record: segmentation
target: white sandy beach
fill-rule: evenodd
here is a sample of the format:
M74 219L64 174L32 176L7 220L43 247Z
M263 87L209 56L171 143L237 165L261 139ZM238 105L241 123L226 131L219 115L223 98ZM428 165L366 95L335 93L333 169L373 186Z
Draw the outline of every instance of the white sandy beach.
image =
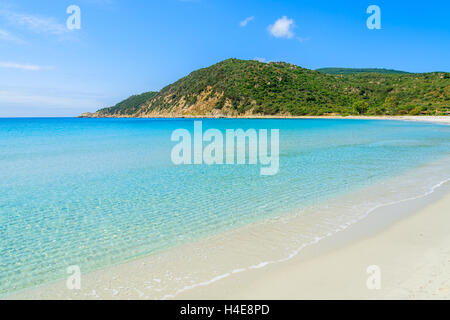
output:
M379 232L368 236L361 233L370 229L370 225L376 224L381 215L385 216L400 213L400 216L408 214L412 203L397 205L368 217L344 232L321 242L317 245L306 248L302 254L287 263L274 265L245 274L240 274L208 286L194 289L178 296L179 299L450 299L450 196L448 185L445 194L428 204L417 213L398 221ZM368 290L366 283L368 277L367 268L373 265L379 266L381 273L381 290Z

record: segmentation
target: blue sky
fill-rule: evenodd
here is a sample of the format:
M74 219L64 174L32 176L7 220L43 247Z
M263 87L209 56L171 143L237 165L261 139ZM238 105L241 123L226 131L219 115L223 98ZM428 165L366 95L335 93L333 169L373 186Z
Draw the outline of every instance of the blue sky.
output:
M132 94L160 89L193 71L231 57L246 59L261 59L267 61L284 61L312 69L323 67L372 67L391 68L413 72L450 71L450 2L446 0L410 1L357 0L353 1L210 0L29 0L0 0L0 117L17 116L75 116L81 113L112 105ZM369 5L378 5L381 10L381 30L369 30L365 24L369 15L365 12ZM66 26L67 15L66 10L69 5L77 5L81 11L81 30L69 30Z

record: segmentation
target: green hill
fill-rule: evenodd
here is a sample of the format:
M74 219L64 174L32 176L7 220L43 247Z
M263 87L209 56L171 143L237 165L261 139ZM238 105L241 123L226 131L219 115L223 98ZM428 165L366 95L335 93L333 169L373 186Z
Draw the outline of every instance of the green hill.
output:
M158 93L151 92L131 97L113 107L100 110L93 114L82 114L89 117L110 117L119 116L142 117L220 116L271 115L294 115L292 116L339 114L343 115L356 114L376 115L427 114L447 114L450 110L450 73L426 73L422 74L369 72L346 74L328 74L303 68L283 62L271 63L233 59L228 59L207 68L200 69L164 88Z
M328 74L343 74L350 75L348 74L368 73L392 74L408 74L408 72L389 69L371 68L319 68L321 69L317 69L317 71Z
M114 106L107 108L102 109L97 112L110 115L123 116L130 115L134 114L139 111L140 108L146 103L156 96L159 92L147 92L138 95L134 95L119 103Z

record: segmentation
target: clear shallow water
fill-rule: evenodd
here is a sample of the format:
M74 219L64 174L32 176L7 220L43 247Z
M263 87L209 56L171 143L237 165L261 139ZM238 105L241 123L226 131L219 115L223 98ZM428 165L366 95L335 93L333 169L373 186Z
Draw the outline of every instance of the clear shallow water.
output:
M174 166L170 159L171 149L176 144L169 140L173 130L180 128L193 129L193 120L109 119L0 119L0 295L65 277L68 265L79 265L84 272L131 259L264 219L283 215L374 184L450 155L450 126L395 121L345 120L203 120L203 129L280 129L280 172L274 176L260 176L259 166ZM418 178L410 182L421 184Z

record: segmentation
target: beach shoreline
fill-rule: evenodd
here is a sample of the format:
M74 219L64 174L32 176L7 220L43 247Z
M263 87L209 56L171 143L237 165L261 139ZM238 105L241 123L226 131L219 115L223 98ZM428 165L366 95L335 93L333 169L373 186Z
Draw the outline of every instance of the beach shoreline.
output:
M428 122L446 124L450 124L450 116L377 116L340 116L336 115L322 116L299 116L281 115L277 116L267 115L253 115L231 116L201 115L182 115L182 116L175 114L163 114L159 115L154 115L142 117L116 116L106 116L98 117L94 116L90 117L86 116L81 116L78 118L109 118L132 119L205 119L333 119L368 120L391 120L424 122Z
M217 273L215 277L177 289L173 288L157 296L149 294L145 291L164 281L161 276L156 276L153 270L165 268L161 261L171 262L166 266L170 272L189 259L191 254L207 243L215 250L224 253L224 257L217 255L213 258L224 264L239 261L238 255L225 254L224 238L234 242L234 248L256 229L263 235L274 226L255 225L239 229L237 234L227 233L222 238L201 240L201 247L195 242L152 256L147 256L84 274L82 278L82 290L68 290L65 281L59 281L34 288L26 289L2 298L7 299L220 299L379 299L387 298L398 299L411 299L450 298L450 275L445 272L450 266L450 239L446 227L450 222L450 217L444 213L450 211L450 182L448 178L427 193L381 206L347 227L329 237L324 237L307 245L291 257L259 263L242 268L231 269L229 265L224 268L230 273ZM382 273L382 290L368 290L366 286L367 268L372 265L379 266ZM199 268L210 262L205 261L191 261ZM158 293L161 289L154 289L153 294Z
M2 298L9 299L225 299L361 299L384 298L448 298L450 289L448 273L450 257L450 245L445 226L449 226L450 218L444 214L450 210L450 185L448 178L429 193L419 194L414 198L404 198L391 205L389 202L357 221L330 236L325 236L303 247L291 258L280 257L269 260L239 261L239 254L230 254L230 248L239 252L241 257L253 252L248 247L240 248L240 244L263 239L268 243L283 233L269 235L273 225L260 225L240 228L238 233L228 233L212 239L201 240L202 246L197 247L197 243L188 244L153 256L146 256L91 272L82 275L82 291L68 291L65 279L17 292ZM168 270L164 275L173 280L182 279L184 274L177 275L181 265L190 260L199 269L213 260L224 268L211 276L203 274L198 281L162 292L160 287L164 288L164 279L154 271ZM369 291L366 286L367 267L373 265L380 266L383 280L386 272L389 277L387 283L382 281L383 290ZM201 257L215 251L220 254L209 260ZM370 199L363 191L361 199L370 203ZM400 177L404 186L409 186L409 180ZM225 247L225 241L232 241L234 246ZM428 287L429 280L440 288ZM241 267L231 263L242 262ZM259 238L250 238L258 233ZM146 289L152 290L152 294L147 293ZM205 251L204 242L209 245ZM374 194L373 199L381 194ZM434 275L442 273L443 277ZM191 253L196 254L194 259Z
M419 199L409 202L394 205L375 212L343 232L303 249L302 253L290 261L268 266L244 275L237 275L212 284L187 291L178 295L175 299L223 299L227 300L244 299L288 300L335 299L450 299L450 235L447 228L450 223L450 183L427 199ZM368 289L367 282L371 275L368 271L373 266L380 269L380 289ZM381 221L385 221L375 231L373 227ZM415 205L417 212L411 213Z

